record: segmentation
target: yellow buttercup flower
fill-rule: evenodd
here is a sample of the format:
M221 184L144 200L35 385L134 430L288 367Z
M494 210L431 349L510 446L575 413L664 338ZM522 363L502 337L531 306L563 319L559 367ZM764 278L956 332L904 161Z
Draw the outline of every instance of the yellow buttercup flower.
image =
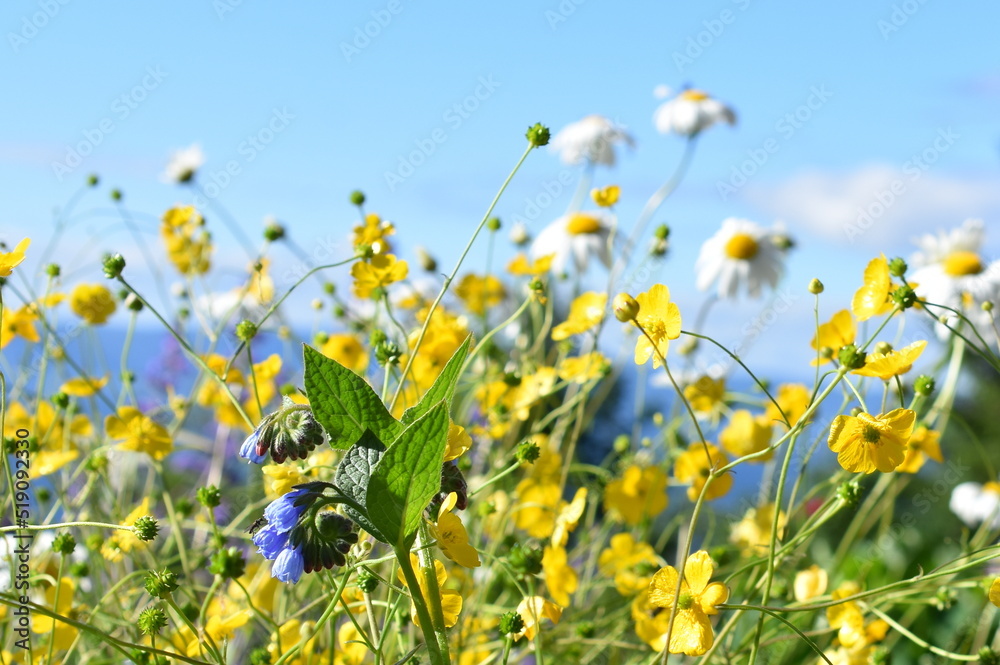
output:
M533 373L522 377L521 383L516 390L513 408L514 416L521 421L527 421L530 417L531 409L546 396L553 392L557 377L556 369L549 367L540 367Z
M601 207L610 207L616 204L620 197L620 187L616 185L610 185L603 188L596 188L591 190L591 197L595 204Z
M723 404L723 399L725 392L725 377L714 379L707 375L702 375L694 382L684 387L683 394L690 404L693 410L701 414L712 414L719 410Z
M754 416L750 411L741 409L733 413L728 424L719 434L719 440L722 446L736 457L740 457L765 450L769 447L773 428L770 419L766 416ZM770 459L774 456L772 451L761 457L757 458L751 461L762 462Z
M472 447L472 441L470 436L463 427L450 422L444 459L445 463L446 462L456 459L462 455Z
M71 396L82 397L88 397L95 394L107 384L109 380L109 376L105 376L99 379L83 377L76 377L65 382L60 386L59 391Z
M65 413L58 412L49 401L41 401L35 414L30 416L24 406L17 402L10 402L4 426L4 437L16 438L16 430L25 429L37 434L40 445L50 449L69 449L75 447L75 440L93 435L93 425L86 415L78 413L68 419L68 431L65 426L67 418Z
M200 405L208 407L216 407L226 405L231 405L230 397L226 394L215 379L208 377L204 377L194 400ZM211 354L203 358L210 370L218 377L222 377L225 370L225 383L241 385L245 382L242 373L236 367L230 367L227 372L226 366L229 361L226 357L216 354Z
M551 336L554 341L561 341L575 335L584 333L596 327L603 320L607 307L607 294L592 291L588 291L575 298L571 304L567 319L553 328Z
M481 565L478 553L474 547L470 545L467 531L460 518L451 512L457 503L457 496L456 492L450 492L440 507L436 525L431 525L431 531L441 551L451 560L466 568L475 568Z
M588 491L584 486L577 489L572 501L568 503L562 502L556 518L551 537L552 546L564 547L568 539L569 534L575 530L585 510Z
M31 625L32 632L43 635L52 634L55 649L60 650L68 649L76 639L79 631L75 626L54 619L40 613L36 613L32 616ZM73 603L76 586L72 578L63 576L59 581L58 586L53 585L48 587L45 592L46 606L59 615L76 618L73 609ZM56 597L58 589L58 600Z
M627 524L634 526L646 519L654 518L668 507L668 499L666 491L667 483L667 475L657 466L643 467L633 464L624 471L621 478L611 481L605 489L604 502L605 508L610 511Z
M838 631L837 637L842 647L857 656L859 652L874 643L883 639L888 629L888 624L881 619L865 624L861 609L855 601L848 601L827 608L826 613L830 627ZM831 594L832 600L839 600L859 593L861 589L857 583L848 582L843 584ZM867 662L863 658L860 662Z
M177 206L166 211L162 217L161 235L170 260L181 275L199 275L207 273L211 266L211 254L212 250L211 237L205 227L204 217L192 206Z
M585 384L591 381L599 379L607 375L611 368L610 360L599 351L595 351L581 356L565 358L559 365L558 374L561 379L580 384Z
M766 555L770 545L771 530L774 518L775 505L770 503L758 508L750 508L739 522L734 525L731 531L729 541L740 548L743 555L748 557ZM780 512L778 519L778 539L779 545L781 540L781 533L787 521L787 517L784 512Z
M99 284L79 284L72 292L70 298L70 306L73 312L90 324L97 325L105 323L115 310L117 305L111 292L104 286Z
M797 601L803 603L822 595L826 590L828 583L828 575L826 571L814 563L810 568L797 572L793 586L794 596Z
M440 592L440 600L445 623L445 627L451 627L457 624L463 603L462 596L454 590L443 588L448 577L443 563L434 560L437 581ZM428 593L417 555L411 552L410 556L411 564L417 575L419 590L426 602ZM419 627L419 621L415 608L411 602L411 620ZM405 587L406 583L401 571L397 571L398 578ZM411 593L415 590L410 589Z
M507 271L513 275L518 276L537 276L545 273L550 270L554 254L549 254L539 257L534 261L530 263L525 253L519 253L507 264Z
M811 392L804 384L781 384L778 389L775 399L780 407L781 411L772 403L768 402L765 414L770 421L782 421L782 411L791 426L795 426L808 408L812 398Z
M911 435L916 414L912 410L899 408L876 416L861 412L858 416L838 415L831 426L828 444L832 451L838 453L838 461L843 468L851 472L861 472L869 474L876 470L886 473L893 471L903 462L907 443Z
M370 360L368 351L355 334L345 333L330 334L319 350L322 354L336 361L345 367L359 374L363 374L367 368Z
M841 347L854 343L856 335L855 323L848 310L840 310L831 317L830 321L819 326L816 334L811 343L812 348L818 351L825 348L833 349L834 355ZM811 365L823 364L832 361L832 358L821 358L811 360Z
M370 247L373 253L377 255L390 253L393 249L386 237L395 234L395 227L391 222L382 220L376 213L370 213L365 216L363 225L354 226L353 244L355 248L366 246Z
M264 479L265 494L271 501L287 493L296 485L306 482L306 478L297 467L291 464L268 464L261 467Z
M515 638L523 636L530 640L534 638L535 634L539 629L542 621L547 618L554 624L561 618L562 608L540 596L530 596L524 598L518 605L516 610L523 620L525 626L521 632L514 635Z
M105 420L105 427L108 437L114 440L123 439L117 449L148 453L154 460L162 460L172 451L173 442L166 428L141 413L137 408L130 406L123 406L118 409L117 415L108 415Z
M686 450L679 455L675 463L674 472L675 477L681 484L689 484L687 492L688 498L692 501L696 501L706 483L712 470L728 463L728 458L714 444L695 441L691 443ZM705 493L705 500L711 500L725 495L732 488L733 480L731 474L724 474L715 478Z
M670 291L665 285L657 284L635 298L639 305L639 311L633 323L641 327L646 334L638 336L635 349L635 363L642 366L652 357L654 370L661 365L660 357L666 357L669 341L679 337L681 329L681 314L676 304L670 301Z
M38 319L37 313L31 305L27 305L16 310L13 310L0 306L0 311L3 315L2 328L0 328L0 349L4 348L16 337L22 337L25 341L37 343L41 340L35 323Z
M455 288L456 295L463 301L470 312L480 315L501 303L506 296L506 291L502 283L495 275L479 276L471 273L464 276Z
M147 544L138 538L134 531L116 530L111 535L104 543L101 548L101 553L104 558L113 562L121 561L124 555L136 548L144 548ZM151 514L149 504L151 500L147 497L119 524L132 527L138 519Z
M338 665L363 665L369 658L370 653L354 623L348 620L340 626L337 633L337 640L340 648L337 659L332 661Z
M995 607L1000 607L1000 577L993 579L988 592L988 599Z
M601 552L598 562L602 575L613 576L616 589L623 596L632 596L648 588L653 573L659 566L659 560L650 544L645 542L637 541L631 533L626 532L613 535L609 542L609 547Z
M929 457L939 463L944 463L940 447L940 433L921 424L914 429L906 445L904 460L895 470L901 473L917 473Z
M879 316L887 313L893 309L894 304L889 295L896 288L891 282L887 259L883 254L868 263L864 272L864 284L856 292L852 300L851 311L858 321L864 321L875 316Z
M532 538L547 538L552 535L555 525L556 518L562 503L562 491L558 482L540 481L532 478L528 478L521 481L515 489L518 501L517 506L512 509L515 526L519 529L526 531Z
M30 238L23 238L15 247L13 251L5 253L0 253L0 277L6 278L12 274L14 268L21 264L24 260L26 251L31 242Z
M687 558L683 578L679 580L678 570L670 566L661 569L654 575L649 587L649 601L652 606L670 610L677 600L677 610L668 650L672 653L696 656L704 654L713 645L714 635L709 617L718 613L717 605L725 603L729 595L728 589L720 582L710 582L714 569L714 562L706 551L699 551ZM678 582L680 582L680 592L678 595Z
M927 343L926 341L918 341L899 350L890 350L886 353L867 353L865 365L859 369L855 369L851 373L862 376L875 377L887 381L893 377L907 372L911 369L912 365L922 353Z
M546 586L554 601L561 607L568 607L570 603L570 597L578 588L578 576L575 570L569 565L566 551L562 546L549 546L544 547L542 563Z
M368 298L377 288L383 288L407 278L408 272L408 263L403 260L397 260L393 254L379 254L374 256L368 261L358 261L352 265L351 274L354 279L353 292L358 298Z

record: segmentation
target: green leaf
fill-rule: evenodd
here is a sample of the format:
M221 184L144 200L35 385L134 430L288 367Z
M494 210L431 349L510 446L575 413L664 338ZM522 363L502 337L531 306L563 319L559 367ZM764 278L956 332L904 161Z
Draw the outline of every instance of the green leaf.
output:
M330 445L336 449L346 449L359 439L366 429L371 429L380 441L393 441L403 429L402 425L392 417L377 394L361 376L308 346L304 346L304 381L307 394L314 416L330 436Z
M440 490L442 467L449 425L446 403L440 402L404 430L396 441L392 443L375 466L370 478L365 504L371 522L388 538L391 545L408 547L425 509L432 499Z
M470 350L472 337L470 334L449 360L427 392L422 396L417 404L407 409L403 414L401 420L404 425L410 424L425 414L434 406L442 401L450 404L460 373Z
M372 471L385 452L386 447L371 430L366 429L359 440L347 451L338 466L335 477L335 484L341 492L361 506L365 506L366 495ZM363 514L349 505L343 504L344 512L363 529L382 543L390 543L377 527L372 523L367 514Z

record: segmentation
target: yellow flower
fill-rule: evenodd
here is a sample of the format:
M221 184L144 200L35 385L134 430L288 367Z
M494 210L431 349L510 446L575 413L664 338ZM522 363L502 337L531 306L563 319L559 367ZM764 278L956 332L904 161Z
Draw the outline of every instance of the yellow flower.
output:
M838 415L832 424L828 442L830 449L838 454L838 461L843 468L851 472L861 472L869 474L877 470L886 473L893 471L903 462L907 443L912 433L916 413L908 409L897 409L875 416L863 412L856 416Z
M202 378L202 382L195 398L197 403L203 406L214 407L231 404L230 398L222 389L216 380L207 376ZM211 354L203 358L210 370L218 377L222 377L228 362L226 357L216 354ZM245 382L240 371L234 367L230 367L224 377L227 384L231 383L241 385Z
M565 358L558 367L558 374L561 379L580 384L584 384L603 377L607 374L611 367L609 359L597 350L581 356Z
M6 347L15 337L19 336L29 342L40 342L40 337L34 323L38 320L37 312L30 304L13 311L0 305L0 311L3 315L2 328L0 328L0 349Z
M670 653L692 655L703 655L712 645L715 638L709 616L719 613L715 606L726 602L730 591L720 582L710 582L714 569L714 562L706 551L698 551L689 557L685 563L683 578L679 580L678 571L669 565L656 573L650 583L649 601L652 606L670 610L677 598L677 610L670 642L668 649ZM680 582L680 592L678 596L678 582Z
M337 633L337 640L340 648L339 655L339 660L333 661L339 665L363 665L369 656L369 651L353 622L347 621L341 625Z
M315 624L310 621L302 622L296 619L290 619L281 625L277 635L272 634L272 638L267 650L272 658L271 662L275 662L283 655L284 651L295 645L308 636L313 635L302 646L298 652L299 658L288 661L290 665L310 665L316 650ZM280 636L281 649L279 652L278 641ZM349 621L347 625L352 625Z
M60 386L59 391L71 396L82 397L88 397L93 395L105 386L109 380L109 376L105 376L100 379L81 377L77 377L65 382Z
M500 304L506 296L506 290L498 278L493 275L480 276L470 273L463 277L455 289L455 293L466 305L469 311L478 315L484 314L487 310Z
M237 603L225 597L216 597L210 603L206 612L208 619L204 629L208 636L217 644L221 644L223 640L230 640L235 638L235 630L247 624L252 615L252 609L239 609Z
M652 356L654 369L661 365L660 356L666 357L669 341L679 337L681 329L681 314L676 304L670 301L670 291L665 285L657 284L635 298L640 308L633 324L640 326L647 334L641 334L637 340L635 350L635 363L643 366Z
M456 492L450 492L442 504L439 511L437 523L431 527L431 531L443 553L451 560L466 568L480 567L481 563L476 549L469 544L468 534L460 518L451 512L457 502L457 496Z
M289 492L291 488L306 481L306 478L296 466L289 464L268 464L261 467L264 478L265 493L268 498L273 500Z
M903 461L895 470L901 473L917 473L929 457L939 463L944 462L940 448L940 435L937 431L929 429L923 424L915 428L907 443Z
M53 634L54 648L58 650L68 649L77 637L78 629L74 626L36 612L32 617L31 624L32 631L38 634ZM59 615L76 618L73 609L73 598L76 588L74 581L69 577L61 577L58 586L54 585L48 587L45 592L46 606ZM58 599L55 597L58 590Z
M621 478L609 482L605 490L604 501L605 509L610 511L627 524L634 526L646 519L654 518L668 507L668 499L666 491L667 483L667 475L658 467L642 467L633 464L624 471Z
M68 432L64 425L67 419L64 413L57 412L53 405L46 400L38 403L38 412L33 416L29 416L24 406L16 402L10 403L5 421L4 437L15 438L16 429L27 429L37 435L41 446L53 449L75 448L74 440L83 437L90 437L93 433L93 424L84 414L77 414L70 418Z
M841 645L850 651L856 652L875 642L884 639L888 626L883 620L877 620L866 625L860 608L854 600L827 607L826 613L830 627L838 631L838 639ZM860 586L852 581L843 584L831 594L832 600L838 600L860 593Z
M851 311L858 321L864 321L872 317L887 313L893 309L894 304L890 298L890 294L895 287L891 282L888 263L884 254L868 262L864 272L864 284L856 292L852 300Z
M772 432L771 420L766 416L754 416L750 411L741 409L734 412L731 417L729 423L719 434L719 440L722 446L736 457L740 457L765 450L770 444ZM758 462L762 462L773 458L773 450L764 456L752 460Z
M62 451L39 451L35 453L31 461L31 467L33 475L40 477L53 473L72 461L79 457L79 451L74 449Z
M447 462L456 459L462 455L471 448L472 442L471 436L466 432L465 428L450 422L444 461Z
M835 354L843 346L854 343L856 334L855 324L848 310L840 310L831 317L830 321L819 326L816 334L811 343L812 348L818 351L824 348L832 349ZM824 364L832 361L832 358L821 358L811 360L811 365Z
M533 639L540 626L543 619L547 618L555 624L561 619L562 608L540 596L530 596L524 598L518 605L516 610L523 620L524 628L521 632L514 635L515 639L523 636L530 640Z
M250 276L247 288L247 295L259 305L267 305L273 298L275 289L273 280L268 273L268 269L270 264L270 260L266 258L262 258L249 266Z
M797 602L804 603L825 593L828 583L828 575L826 571L814 563L810 568L797 572L793 586L794 596Z
M988 592L988 597L990 602L996 607L1000 607L1000 577L993 579Z
M729 540L740 548L744 556L764 556L769 549L775 506L772 502L759 508L749 508L742 520L733 526ZM780 543L782 532L787 521L787 517L784 512L780 512L778 522L778 542Z
M775 399L787 418L791 426L795 426L807 409L811 400L811 392L804 384L781 384L778 389ZM773 403L768 402L766 413L767 418L772 421L782 421L781 413Z
M674 474L677 480L683 484L691 483L687 491L688 498L692 501L696 501L702 490L712 470L728 463L728 458L714 444L695 441L689 444L688 448L678 456L674 468ZM724 474L714 479L705 494L705 500L711 500L725 495L732 488L733 480L731 474Z
M0 253L0 277L6 278L12 274L14 268L21 264L25 258L25 253L31 242L30 238L23 238L16 246L13 251L6 253Z
M379 254L374 256L368 261L359 261L354 263L351 270L351 274L354 279L353 292L358 298L368 298L377 288L384 288L407 277L408 273L408 263L403 260L397 260L393 254Z
M104 543L101 548L101 553L104 558L113 562L121 561L124 555L136 548L142 548L146 546L145 542L140 540L132 530L116 530ZM149 502L148 496L119 524L130 527L141 517L150 515Z
M554 254L548 254L540 257L534 261L529 263L527 256L523 253L519 253L515 257L507 266L507 271L516 276L537 276L545 273L550 270Z
M358 225L353 228L354 233L353 244L355 248L365 245L369 246L375 255L387 254L393 250L386 237L395 234L395 227L391 222L382 220L376 213L370 213L365 216L364 225Z
M619 199L620 195L620 187L616 185L610 185L603 188L596 188L591 190L591 196L595 204L601 207L610 207L615 205Z
M707 375L702 375L694 382L684 387L683 392L684 396L691 405L692 409L701 414L711 414L716 412L722 405L725 392L725 378L714 379Z
M603 320L607 307L607 294L592 291L588 291L575 298L571 304L567 319L553 328L551 338L555 341L565 340L574 335L582 334L594 328Z
M598 562L602 575L613 576L616 589L623 596L632 596L648 588L654 570L658 567L659 561L651 545L641 541L636 541L631 533L626 532L617 534L611 537L608 548L601 552Z
M206 229L204 217L192 206L177 206L166 211L162 217L161 234L169 258L179 272L184 275L200 275L209 272L212 247L210 235Z
M894 376L908 372L912 365L921 354L926 346L927 341L918 341L899 350L891 350L886 353L872 353L866 355L866 363L862 368L853 370L852 373L861 376L876 377L888 381Z
M521 383L516 390L513 408L514 416L521 421L527 421L530 417L531 409L546 396L553 392L557 377L556 369L549 367L540 367L534 373L522 377Z
M547 588L554 601L562 607L568 607L570 603L570 596L578 589L578 576L575 570L569 565L566 550L560 546L545 546L542 563Z
M368 351L355 334L347 333L330 334L328 338L319 349L322 354L336 361L345 367L359 374L363 374L367 368L370 360Z
M446 627L452 627L458 622L458 618L462 608L463 600L461 595L456 591L443 588L448 576L443 563L435 560L435 568L438 587L440 591L440 599ZM417 555L411 552L410 556L411 564L416 572L420 592L426 601L428 593ZM411 602L411 618L414 623L419 626L419 622L415 608ZM400 582L405 586L406 582L401 571L397 571Z
M556 516L562 502L562 492L558 482L539 481L531 478L521 480L515 491L518 499L518 504L513 510L514 523L517 528L525 531L534 538L547 538L552 534L555 527Z
M85 320L88 324L96 325L105 323L110 316L116 309L116 303L112 294L107 288L99 284L79 284L72 292L70 298L70 306L73 312Z
M173 443L167 429L141 413L137 408L130 406L123 406L118 409L117 415L108 415L105 420L105 427L108 437L114 440L124 439L118 445L118 449L146 453L156 460L162 460L172 451Z
M585 510L588 491L584 486L577 489L572 501L568 503L561 502L552 533L551 540L552 545L558 547L564 547L568 539L569 533L575 530Z

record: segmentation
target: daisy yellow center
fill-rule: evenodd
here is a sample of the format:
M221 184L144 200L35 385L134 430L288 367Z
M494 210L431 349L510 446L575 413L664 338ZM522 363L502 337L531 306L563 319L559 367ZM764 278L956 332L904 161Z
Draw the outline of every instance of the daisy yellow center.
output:
M578 213L571 216L566 228L571 235L580 235L597 233L601 228L601 224L599 220L592 216Z
M1000 483L994 482L988 482L983 485L983 490L991 492L995 494L1000 495Z
M682 592L678 599L678 609L682 610L686 610L691 608L694 604L695 600L692 594Z
M881 434L877 428L870 424L864 424L862 427L862 438L866 444L876 444L880 442Z
M968 251L955 251L948 255L943 262L943 267L946 274L954 277L979 274L983 271L983 266L979 257L976 253Z
M735 233L727 242L725 246L725 253L730 258L740 260L749 260L755 257L759 249L758 242L751 235L744 233Z
M708 99L708 95L704 92L699 90L687 90L681 94L681 97L686 100L693 101L703 101Z

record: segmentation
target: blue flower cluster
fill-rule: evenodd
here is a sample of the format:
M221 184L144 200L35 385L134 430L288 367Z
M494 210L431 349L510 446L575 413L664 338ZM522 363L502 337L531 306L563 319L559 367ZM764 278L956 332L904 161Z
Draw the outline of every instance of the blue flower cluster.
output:
M272 576L283 582L296 583L301 577L305 568L304 550L301 538L291 538L292 534L306 510L310 507L315 497L309 498L313 493L310 488L298 486L268 505L263 514L269 523L253 536L253 542L258 548L258 552L268 559L274 561L272 568Z

